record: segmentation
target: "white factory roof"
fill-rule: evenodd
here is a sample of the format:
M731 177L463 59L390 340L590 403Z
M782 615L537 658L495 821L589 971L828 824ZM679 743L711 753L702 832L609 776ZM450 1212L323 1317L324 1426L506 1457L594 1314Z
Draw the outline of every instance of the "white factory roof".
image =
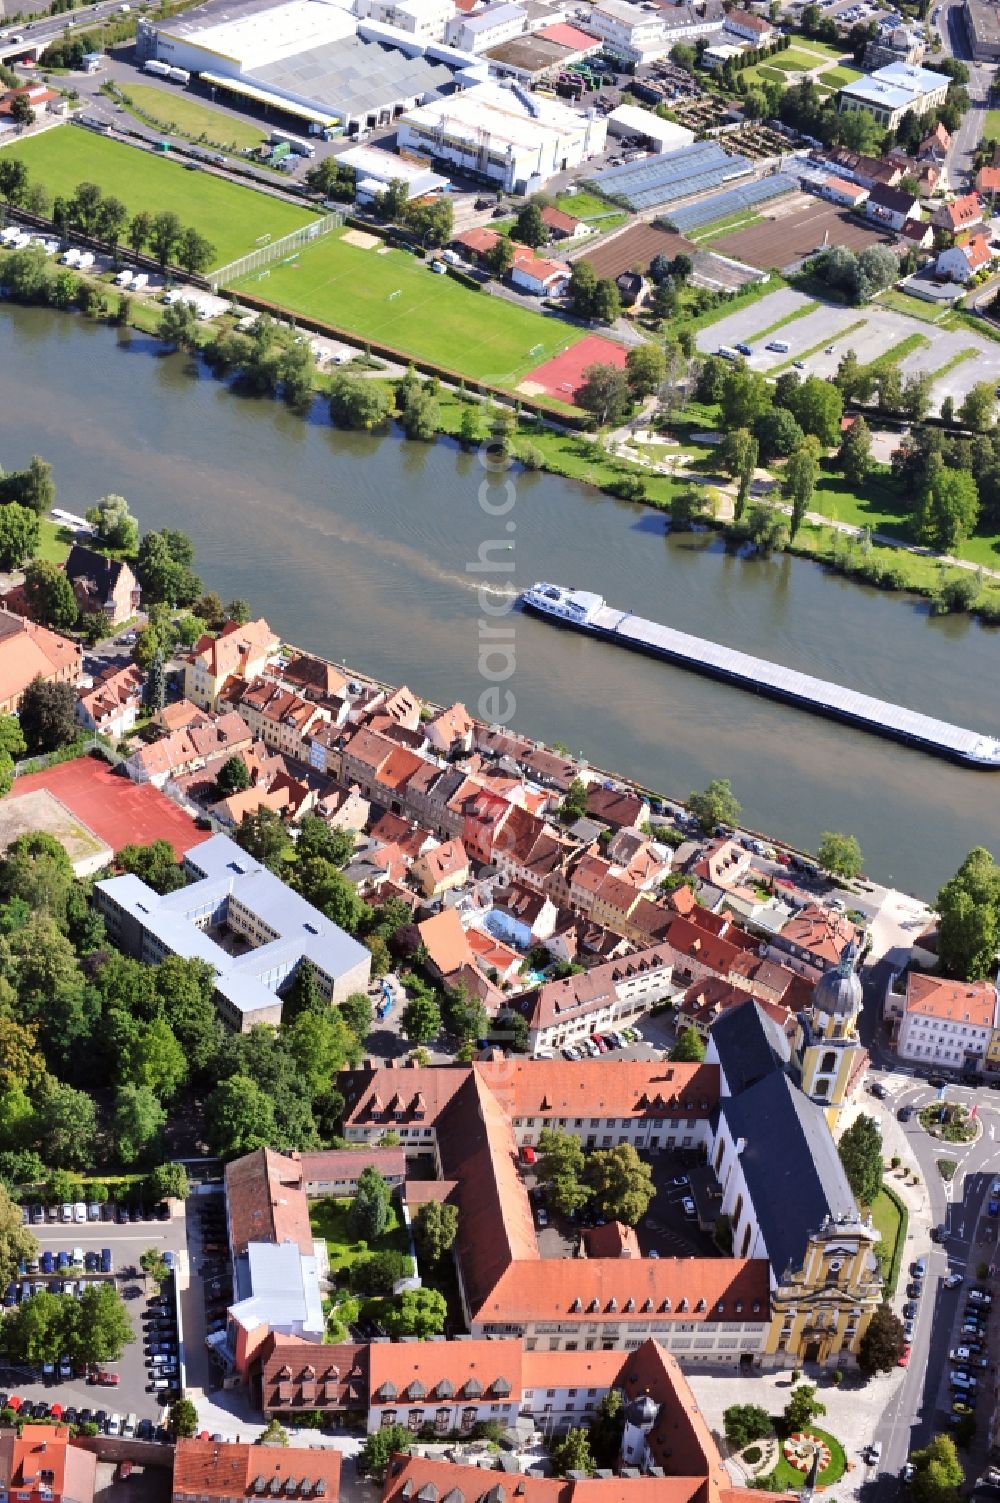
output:
M491 31L495 26L516 22L523 23L526 19L527 14L520 6L513 4L492 4L483 12L467 15L464 20L464 28L476 34L482 31Z
M364 180L371 180L376 186L381 187L395 179L411 185L418 184L421 192L427 192L447 185L448 179L431 171L424 165L408 160L393 153L374 146L358 145L338 155L338 161L350 167L355 171L359 184Z
M182 17L162 28L164 35L176 38L215 54L221 59L235 63L243 72L251 72L258 67L354 35L357 22L350 12L330 0L288 0L288 3L246 10L215 23L204 24L199 16Z
M249 1243L245 1257L237 1258L235 1268L237 1292L241 1297L231 1307L232 1315L247 1329L254 1329L260 1324L267 1324L278 1330L320 1333L325 1329L316 1256L302 1254L294 1242L277 1244Z
M492 84L481 84L462 93L417 107L402 118L431 130L441 125L460 136L478 139L488 135L494 147L509 144L516 149L533 150L538 146L540 135L577 136L587 123L579 114L553 100L532 96L538 115L531 115L511 91Z
M612 19L633 26L640 23L651 24L655 22L660 22L660 17L655 14L642 11L628 0L600 0L595 7L595 11L606 15Z
M623 127L626 132L641 134L657 142L661 151L668 151L684 147L695 140L694 132L671 121L664 120L651 111L634 105L622 104L608 115L608 126L613 130L616 125Z

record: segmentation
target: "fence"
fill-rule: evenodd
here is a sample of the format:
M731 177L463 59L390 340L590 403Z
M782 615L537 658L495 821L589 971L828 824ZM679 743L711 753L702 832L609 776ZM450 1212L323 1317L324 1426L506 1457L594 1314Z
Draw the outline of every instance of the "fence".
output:
M233 282L284 258L301 247L343 225L346 216L343 210L335 210L276 240L272 240L228 264L211 272L209 278L212 291L217 292L220 286Z

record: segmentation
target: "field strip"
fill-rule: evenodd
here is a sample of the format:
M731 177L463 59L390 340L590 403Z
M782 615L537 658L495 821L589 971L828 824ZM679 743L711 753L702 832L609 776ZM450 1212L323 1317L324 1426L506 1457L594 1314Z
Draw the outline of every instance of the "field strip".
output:
M800 308L792 311L776 320L766 327L748 336L746 343L753 343L767 337L799 319L804 317L813 312L821 306L818 301L809 301Z

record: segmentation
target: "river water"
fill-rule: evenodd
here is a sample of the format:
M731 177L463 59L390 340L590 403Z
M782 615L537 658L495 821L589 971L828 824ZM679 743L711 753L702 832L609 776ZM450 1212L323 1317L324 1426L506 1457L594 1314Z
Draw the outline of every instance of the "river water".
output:
M175 526L192 535L207 588L248 599L286 638L437 700L463 699L474 713L485 708L479 585L489 606L540 577L597 590L612 604L982 731L1000 735L1000 635L960 618L931 618L922 603L857 587L801 560L747 561L728 555L714 537L668 538L660 516L550 475L512 473L514 504L492 517L480 505L481 463L445 441L429 445L334 431L320 408L308 422L272 402L242 398L140 335L125 336L62 313L6 307L0 320L0 464L13 469L37 451L54 464L61 506L80 512L108 491L126 495L143 528ZM730 777L750 825L812 849L825 828L857 833L871 875L929 897L975 843L1000 852L1000 773L967 770L599 642L567 633L518 613L487 624L513 632L514 673L500 688L514 697L517 728L680 797L714 776ZM499 673L499 654L484 665ZM469 569L484 556L486 573Z

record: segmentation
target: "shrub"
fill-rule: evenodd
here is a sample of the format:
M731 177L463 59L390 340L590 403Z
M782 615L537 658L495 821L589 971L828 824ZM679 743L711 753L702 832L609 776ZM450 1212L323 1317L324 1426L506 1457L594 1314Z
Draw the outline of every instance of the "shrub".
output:
M752 1445L747 1447L743 1454L744 1461L749 1465L755 1465L759 1463L762 1457L762 1450L760 1446L756 1445Z

